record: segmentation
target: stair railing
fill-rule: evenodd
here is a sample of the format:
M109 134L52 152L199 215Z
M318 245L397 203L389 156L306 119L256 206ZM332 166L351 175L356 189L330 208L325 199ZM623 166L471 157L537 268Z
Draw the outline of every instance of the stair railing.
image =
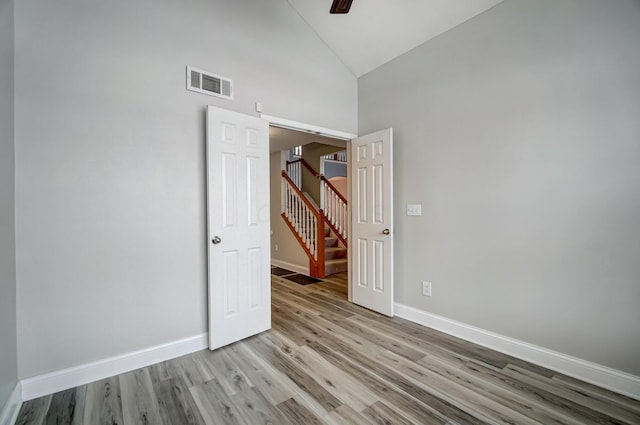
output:
M302 189L302 167L306 168L315 178L319 178L320 174L312 167L302 158L292 161L286 161L286 168L287 174L294 183L298 189Z
M319 173L302 158L292 161L287 161L286 166L286 172L288 176L298 189L302 190L302 169L305 168L316 178L320 181L320 208L326 220L326 222L336 235L346 247L347 243L348 228L347 225L348 221L347 208L348 203L346 199L325 176Z
M288 226L309 258L310 262L310 274L314 277L324 277L325 273L325 237L324 228L325 218L322 210L317 210L307 199L293 180L287 175L287 171L282 170L283 193L283 206L281 215Z
M348 151L345 150L326 155L323 156L324 159L327 160L338 162L347 162L347 152Z
M320 175L320 203L322 211L327 223L345 246L347 246L348 222L347 200L324 175Z
M287 161L286 166L286 171L288 176L292 182L298 189L302 189L302 174L301 170L302 168L302 164L301 160L296 160L294 161Z

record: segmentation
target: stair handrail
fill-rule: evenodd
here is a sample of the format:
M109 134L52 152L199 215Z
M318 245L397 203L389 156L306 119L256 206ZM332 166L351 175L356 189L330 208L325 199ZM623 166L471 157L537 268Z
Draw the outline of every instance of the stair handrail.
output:
M344 245L346 248L348 245L347 241L348 229L348 201L326 177L320 174L320 203L325 221Z
M346 198L338 190L331 181L322 174L321 173L320 178L324 183L330 187L333 192L335 192L336 196L340 198L345 204L349 204Z
M287 165L294 164L299 162L310 172L311 172L314 177L319 178L320 174L304 159L300 158L295 160L286 162Z
M291 161L286 161L286 170L288 175L299 189L302 189L302 165L312 174L314 178L319 178L319 173L312 167L302 158Z
M292 232L310 260L310 274L315 277L324 277L325 271L325 246L324 233L325 217L322 209L317 210L288 175L286 170L282 170L281 174L283 178L283 203L281 216Z
M286 162L286 172L288 177L298 189L302 189L301 167L305 168L316 178L320 181L320 207L325 219L325 221L344 245L348 247L347 240L348 230L347 226L348 220L347 212L348 201L324 175L319 173L303 158L300 158L295 160Z

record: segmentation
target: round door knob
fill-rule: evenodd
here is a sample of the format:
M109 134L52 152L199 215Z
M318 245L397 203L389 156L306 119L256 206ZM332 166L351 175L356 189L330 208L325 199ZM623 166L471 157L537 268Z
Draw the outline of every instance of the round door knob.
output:
M390 230L387 228L388 229L385 229L381 232L385 235L389 235L390 234Z
M221 238L217 236L214 236L213 240L212 238L212 243L214 244L218 244L222 242Z

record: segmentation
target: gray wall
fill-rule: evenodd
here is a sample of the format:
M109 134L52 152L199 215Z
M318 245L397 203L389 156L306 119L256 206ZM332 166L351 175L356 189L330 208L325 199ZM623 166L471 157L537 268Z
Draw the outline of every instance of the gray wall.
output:
M636 0L509 0L359 79L359 134L394 127L396 301L420 309L640 376L640 71L640 3ZM423 203L422 217L407 217L404 213L406 203ZM420 281L433 281L433 298L420 296Z
M324 176L329 179L336 176L347 177L347 163L343 162L336 162L326 161L324 164Z
M285 0L261 1L198 0L189 2L142 0L138 1L22 0L16 4L16 238L18 283L19 377L24 378L156 345L206 332L206 274L204 138L204 108L207 103L246 113L254 113L254 101L261 101L267 114L355 133L357 117L357 81ZM234 79L236 100L231 102L185 91L185 66L189 64Z
M15 209L14 182L14 93L13 89L14 71L14 31L13 18L14 4L13 0L0 0L0 413L17 381L16 305L15 239L14 213Z

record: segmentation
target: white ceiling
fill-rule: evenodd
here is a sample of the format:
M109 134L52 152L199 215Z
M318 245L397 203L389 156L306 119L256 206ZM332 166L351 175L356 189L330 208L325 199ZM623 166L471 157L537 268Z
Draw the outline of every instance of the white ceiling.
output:
M358 77L477 15L499 3L504 0L354 0L349 15L330 15L329 10L333 0L288 0L289 2L351 71Z
M274 152L284 150L288 150L294 147L313 143L317 143L345 148L347 143L343 140L334 139L311 133L276 127L271 126L269 129L270 143L270 152Z

